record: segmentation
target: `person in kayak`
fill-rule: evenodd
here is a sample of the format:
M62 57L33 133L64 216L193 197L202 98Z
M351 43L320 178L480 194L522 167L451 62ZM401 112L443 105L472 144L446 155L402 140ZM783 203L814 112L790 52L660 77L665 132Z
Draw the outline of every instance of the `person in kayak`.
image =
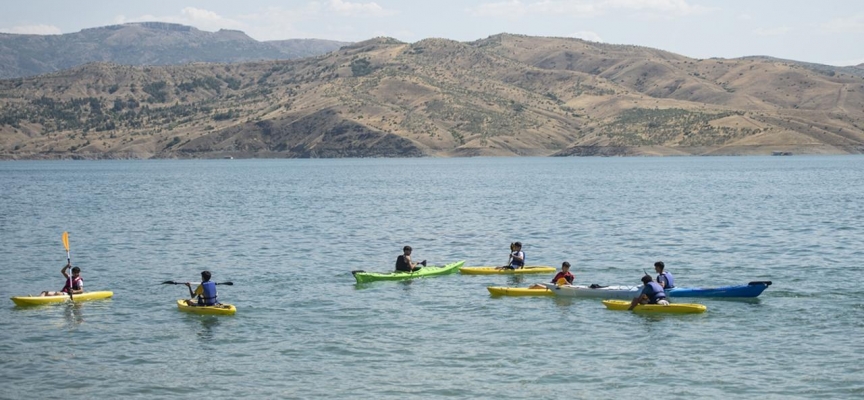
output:
M84 292L83 281L80 275L80 268L71 266L71 263L67 263L61 270L61 274L65 277L65 284L62 290L58 292L52 291L42 291L39 296L49 296L68 295L71 289L72 294L80 294ZM71 268L71 280L67 271ZM71 288L70 285L70 280L71 282Z
M403 247L403 254L398 256L396 262L395 266L395 270L399 272L412 272L420 270L422 267L417 265L421 263L416 263L412 262L410 256L412 252L412 247L407 245Z
M216 286L215 282L211 282L211 273L205 270L201 272L202 281L196 288L194 292L191 288L191 282L186 282L185 284L189 289L191 299L186 300L187 305L192 306L208 306L219 305Z
M550 283L556 284L560 286L567 284L572 285L576 277L569 271L571 266L569 262L564 261L561 267L561 271L557 273ZM533 285L528 288L530 289L543 289L547 286L538 283Z
M522 246L521 242L516 242L511 244L509 257L508 261L508 265L501 267L496 267L496 269L516 269L523 268L525 264L525 255L522 250Z
M659 285L665 289L670 289L674 288L674 279L670 272L664 272L665 264L661 261L659 261L654 263L655 270L658 274L656 280Z
M644 286L643 290L632 301L628 310L632 310L637 304L649 304L670 305L666 299L666 295L662 287L657 283L648 275L644 275L642 278L642 282Z

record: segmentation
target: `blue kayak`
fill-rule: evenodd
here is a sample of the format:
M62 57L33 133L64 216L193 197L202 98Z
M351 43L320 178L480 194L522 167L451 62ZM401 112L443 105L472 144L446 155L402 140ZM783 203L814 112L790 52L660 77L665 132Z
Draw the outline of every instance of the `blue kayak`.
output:
M675 288L667 290L667 294L671 297L679 298L682 297L702 297L725 298L751 298L759 296L766 288L773 283L770 281L754 281L744 285L729 286L710 288Z

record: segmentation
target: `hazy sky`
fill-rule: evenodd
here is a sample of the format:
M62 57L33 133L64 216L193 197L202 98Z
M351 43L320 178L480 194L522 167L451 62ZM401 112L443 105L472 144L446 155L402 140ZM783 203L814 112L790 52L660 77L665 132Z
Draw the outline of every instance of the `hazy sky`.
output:
M116 0L3 0L0 31L15 33L55 34L75 32L85 28L135 21L165 21L191 25L203 30L238 29L259 40L298 38L317 38L347 41L359 41L378 36L390 36L409 43L433 36L471 42L501 32L543 36L566 36L618 44L631 44L658 48L697 58L762 55L835 65L864 64L864 1L860 0L576 0L306 0L211 0L207 1L181 0L120 1Z

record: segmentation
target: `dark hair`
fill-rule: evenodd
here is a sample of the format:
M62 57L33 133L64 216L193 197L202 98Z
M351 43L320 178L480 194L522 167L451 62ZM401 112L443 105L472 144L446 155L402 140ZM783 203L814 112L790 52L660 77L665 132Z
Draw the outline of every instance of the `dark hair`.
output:
M211 274L210 272L205 270L204 272L203 270L201 274L205 281L209 280L211 278Z
M641 280L644 283L652 282L652 279L650 275L644 275Z
M73 272L71 273L80 273L80 268L78 267L73 267L71 271Z
M522 246L521 242L518 242L518 241L513 244L517 247L522 247Z
M666 268L665 267L665 265L662 261L658 261L654 263L654 267L658 267L662 269Z
M562 264L562 268L567 267L565 268L570 268L571 264L569 262L565 261Z
M403 251L412 251L412 247L407 245L403 247Z

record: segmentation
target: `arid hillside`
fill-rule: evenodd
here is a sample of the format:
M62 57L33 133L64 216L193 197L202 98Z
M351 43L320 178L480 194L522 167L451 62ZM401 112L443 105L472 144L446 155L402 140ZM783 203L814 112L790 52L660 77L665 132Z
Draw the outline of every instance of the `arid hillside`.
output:
M295 39L260 42L237 30L202 31L190 26L160 22L138 22L85 29L78 32L59 35L14 34L0 33L0 79L33 76L75 67L91 62L110 62L126 65L174 65L195 62L221 62L228 63L261 60L291 59L320 55L334 50L349 43L315 39Z
M233 64L203 64L139 67L97 63L43 76L0 81L0 158L138 158L475 156L480 155L723 155L788 153L833 154L864 153L864 71L857 67L834 67L761 57L697 60L650 48L602 44L575 39L536 37L503 34L468 43L432 38L410 44L383 37L356 44L313 58Z

